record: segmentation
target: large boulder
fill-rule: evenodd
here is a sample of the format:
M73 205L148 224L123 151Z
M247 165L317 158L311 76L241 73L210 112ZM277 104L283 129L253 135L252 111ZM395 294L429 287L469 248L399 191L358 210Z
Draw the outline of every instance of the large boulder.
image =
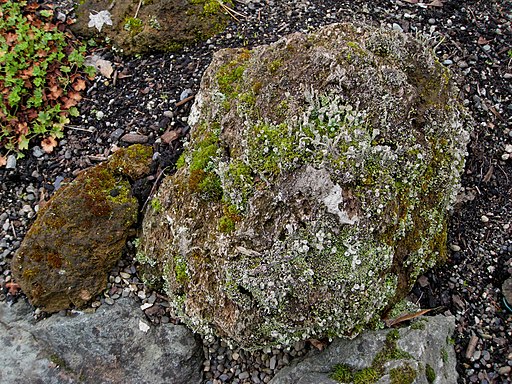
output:
M406 295L419 273L445 259L447 213L457 193L468 139L467 117L459 101L450 71L441 65L423 43L401 32L337 23L308 35L297 33L284 37L276 43L251 49L228 49L217 52L205 74L191 114L192 137L174 175L165 179L145 216L138 258L147 265L146 280L157 283L159 276L183 320L201 333L213 332L246 348L257 348L274 343L286 344L311 337L353 336Z
M302 360L296 360L289 366L284 368L271 380L269 384L314 384L359 383L372 383L385 384L389 383L418 384L452 384L457 382L456 359L454 348L450 342L455 326L454 317L439 316L423 318L408 327L397 330L386 330L366 332L353 339L337 339L322 352L314 352Z
M126 54L144 53L158 51L175 51L200 40L205 40L225 29L229 18L220 2L216 0L153 0L140 2L139 0L126 0L114 2L110 0L86 0L79 2L76 9L77 21L71 27L74 32L85 37L107 37ZM91 18L97 15L102 11L109 11L111 24L103 23L99 33L93 22L89 27ZM228 0L227 5L233 5Z
M2 347L0 358L0 382L14 384L38 383L53 384L77 383L128 384L197 384L201 382L203 356L201 344L184 325L167 324L141 329L141 322L147 322L144 314L133 299L125 298L116 301L114 306L101 306L94 314L76 312L71 316L62 317L57 315L35 322L29 305L22 301L10 307L0 302L0 340Z
M106 288L108 274L120 258L122 249L133 225L137 222L138 212L138 201L131 193L131 182L140 178L148 172L152 159L152 147L136 145L118 151L106 162L81 172L72 182L60 188L43 208L39 212L35 221L30 228L12 262L12 274L33 305L47 312L55 312L72 306L80 307Z

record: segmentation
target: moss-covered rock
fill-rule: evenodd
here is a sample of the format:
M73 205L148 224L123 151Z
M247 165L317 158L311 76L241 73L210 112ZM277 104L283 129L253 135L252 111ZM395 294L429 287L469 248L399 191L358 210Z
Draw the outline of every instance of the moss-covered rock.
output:
M119 259L131 227L137 222L138 202L136 198L132 197L130 181L138 179L148 172L152 156L152 148L140 145L135 145L128 148L119 150L106 162L81 172L71 183L62 187L40 211L35 221L29 230L12 262L13 275L33 305L49 312L54 312L71 306L80 307L106 288L108 273Z
M86 0L79 2L76 9L77 21L71 28L76 33L86 37L107 37L126 54L144 53L158 51L176 51L199 40L204 40L224 30L230 18L217 0L148 0L140 2L139 0L130 0L116 1L111 8L112 0ZM99 33L96 28L88 26L90 16L107 9L111 14L112 26L105 24ZM232 5L229 0L225 4Z
M419 273L445 259L447 213L457 193L468 136L468 119L460 103L449 71L440 64L424 44L405 34L359 25L335 24L308 35L295 33L273 44L248 50L230 49L217 52L205 74L189 120L193 128L191 141L178 164L178 172L164 181L157 195L161 209L146 211L139 252L156 277L160 276L182 319L201 333L214 332L248 349L274 343L288 344L299 339L337 335L354 336L370 321L405 296Z

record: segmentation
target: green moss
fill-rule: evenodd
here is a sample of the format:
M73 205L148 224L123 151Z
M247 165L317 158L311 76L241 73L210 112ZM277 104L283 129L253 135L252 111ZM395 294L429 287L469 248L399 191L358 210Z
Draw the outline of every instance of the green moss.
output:
M182 50L184 46L184 44L179 42L174 41L170 41L165 47L165 49L167 52L174 53Z
M246 68L247 62L251 55L250 50L243 50L236 59L233 60L219 68L216 78L219 89L226 96L228 101L232 100L237 98L241 88L242 88L242 79Z
M116 175L126 176L132 180L137 180L145 174L149 172L149 167L152 161L153 149L149 146L139 144L135 144L126 148L116 151L108 161L108 168Z
M274 60L268 64L267 63L267 68L268 70L271 74L275 74L282 66L283 64L281 59L276 59L278 60Z
M449 357L447 350L444 348L442 348L441 351L441 356L442 360L445 364L448 363Z
M381 376L377 370L371 367L368 367L354 373L353 379L353 383L356 384L369 384L376 383Z
M434 382L436 378L436 374L433 368L428 364L427 364L425 368L425 372L427 380L430 383L434 383Z
M404 366L393 368L389 371L390 377L390 384L412 384L416 378L417 374L416 370L409 365L404 365Z
M352 382L353 378L352 368L351 370L350 366L343 364L338 364L334 366L334 371L330 376L332 379L337 381L340 383L348 383Z
M425 323L426 321L423 319L418 319L418 320L413 322L410 327L411 329L416 330L424 330L426 326Z
M218 227L219 231L223 232L224 233L229 233L235 230L235 224L234 222L230 217L226 216L222 216L219 220L219 223Z
M178 257L174 257L174 270L176 282L181 285L185 285L189 280L189 279L186 262L182 259Z
M155 213L159 213L161 211L162 207L160 200L156 197L151 200L150 204L152 208Z
M129 32L131 36L134 36L138 34L142 31L144 27L144 23L143 22L140 18L128 17L124 20L124 29Z

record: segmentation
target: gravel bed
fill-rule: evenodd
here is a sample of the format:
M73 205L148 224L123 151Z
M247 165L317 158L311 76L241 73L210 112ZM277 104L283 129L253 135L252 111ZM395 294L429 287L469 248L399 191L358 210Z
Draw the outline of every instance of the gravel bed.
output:
M460 79L462 98L475 120L459 203L450 221L449 232L450 255L447 264L422 276L410 296L424 308L440 308L456 317L455 346L460 383L510 383L512 366L512 316L503 306L501 286L512 273L512 2L499 0L433 1L430 5L409 0L342 1L328 0L245 0L236 2L236 9L247 17L230 23L225 32L207 41L174 54L156 54L139 57L124 57L110 49L98 49L96 53L111 61L118 72L128 76L113 81L97 75L80 106L80 116L72 121L54 153L47 155L36 144L24 159L10 160L7 168L0 168L0 269L1 301L14 302L21 295L11 294L6 284L11 280L10 262L39 208L56 190L80 171L103 160L118 147L142 141L153 145L159 157L158 175L170 173L188 131L187 118L192 102L185 99L197 92L202 74L215 51L224 47L252 46L273 41L286 34L297 31L307 32L319 26L334 22L359 20L418 35L429 41L442 63L452 69ZM279 369L312 349L311 343L298 343L290 348L274 348L255 353L229 348L222 340L204 340L204 383L267 383ZM85 311L92 311L100 305L113 305L118 297L135 296L152 324L177 322L164 294L147 289L138 278L132 243L128 242L123 258L109 276L109 285L104 294L96 298ZM71 0L45 1L54 5L68 17L73 17ZM175 130L177 139L169 141L160 138L166 130ZM35 316L47 316L36 310Z

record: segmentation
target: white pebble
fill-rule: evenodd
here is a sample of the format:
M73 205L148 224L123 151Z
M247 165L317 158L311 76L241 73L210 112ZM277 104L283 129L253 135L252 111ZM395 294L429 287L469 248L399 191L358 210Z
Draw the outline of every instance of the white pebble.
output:
M485 215L483 215L481 216L481 220L484 224L485 223L489 222L489 218Z
M139 320L139 328L142 332L147 333L149 331L150 327L150 326L143 321L141 320Z
M455 252L459 252L461 250L460 246L459 246L455 244L450 244L450 249Z

